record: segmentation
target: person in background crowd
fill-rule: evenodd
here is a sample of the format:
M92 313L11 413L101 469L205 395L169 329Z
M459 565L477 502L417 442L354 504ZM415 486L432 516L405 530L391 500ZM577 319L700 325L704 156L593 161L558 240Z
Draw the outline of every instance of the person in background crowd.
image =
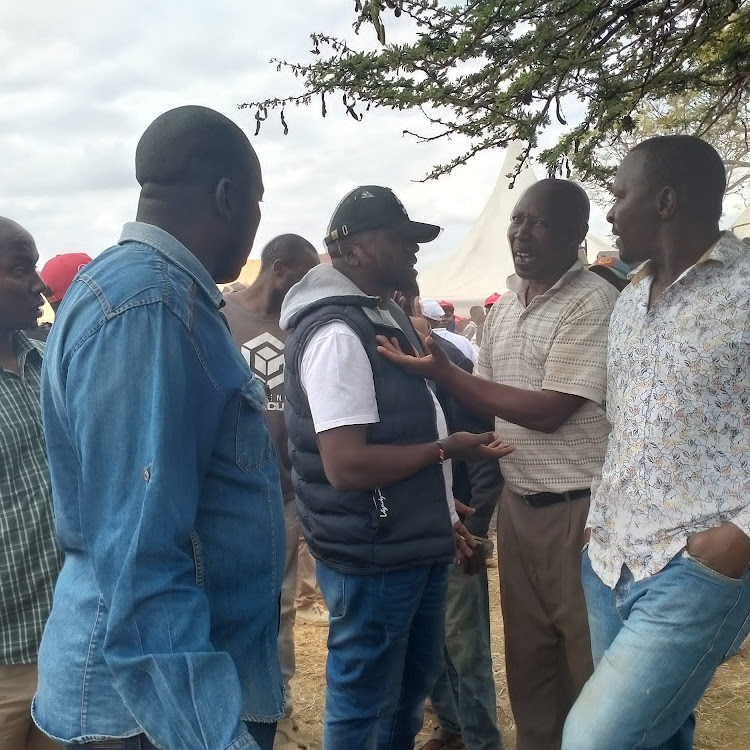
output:
M78 272L84 268L92 260L90 256L84 253L69 253L58 255L46 262L40 274L48 289L47 299L52 309L56 313L64 296Z
M327 627L329 623L329 613L325 605L321 600L322 595L317 584L315 569L315 561L310 552L303 535L300 534L298 544L298 563L297 586L295 602L296 616L299 621L308 625L323 627Z
M234 339L255 376L265 385L269 395L265 415L277 455L284 506L286 539L286 556L281 597L281 611L278 641L281 670L285 688L285 718L278 723L274 747L286 750L309 747L309 743L300 734L293 717L293 700L290 682L295 673L294 626L300 528L292 484L287 432L284 420L284 348L287 334L278 326L282 302L291 287L302 279L306 273L320 262L318 254L310 242L296 234L284 234L271 240L261 251L261 266L257 277L249 287L224 296L224 312Z
M582 268L577 251L588 230L589 202L585 192L573 182L550 179L537 182L522 195L512 213L508 236L516 272L508 281L509 292L496 302L485 324L485 334L476 371L480 377L472 377L449 362L433 344L427 357L406 356L381 336L381 353L395 362L444 386L458 401L480 413L497 414L496 431L516 446L516 451L501 460L504 483L498 515L498 545L509 696L517 724L517 750L548 750L559 748L566 715L593 670L585 604L580 578L581 548L591 489L601 470L609 428L604 410L606 378L606 345L610 316L618 292L600 277Z
M444 609L448 565L457 550L468 557L476 543L457 518L449 458L490 459L511 451L491 434L448 433L443 410L427 383L391 365L376 353L376 333L385 332L418 346L420 342L403 311L390 299L396 290L414 284L417 244L434 240L440 228L411 221L399 199L387 188L370 185L351 190L335 210L326 239L333 265L319 265L288 293L282 308L281 326L291 331L285 350L287 413L293 471L303 533L317 562L318 581L331 614L329 634L323 744L326 750L411 748L422 724L425 700L438 674L444 642Z
M484 305L485 314L489 315L490 312L495 303L501 298L501 295L496 292L486 298Z
M623 262L642 266L623 293L613 314L609 338L607 408L613 428L601 477L587 524L589 543L583 557L583 583L588 607L596 670L568 718L564 738L565 750L631 750L637 747L685 750L693 747L694 709L721 662L740 646L750 630L750 483L747 466L750 449L748 338L750 327L750 254L736 236L718 229L727 177L720 155L707 143L691 136L664 136L643 141L624 158L613 184L615 201L609 215Z
M480 306L474 306L470 308L470 319L466 327L463 332L463 336L471 342L476 343L477 347L481 346L483 334L483 329L486 316L484 308Z
M442 327L453 333L455 332L456 326L456 322L455 309L452 303L445 301L441 301L439 304L443 313L441 317Z
M61 557L54 536L49 474L42 428L40 388L44 344L29 339L22 331L34 327L44 304L42 295L45 285L35 270L39 257L35 242L29 232L12 220L0 217L0 527L2 531L0 550L0 750L51 750L60 746L39 732L31 718L31 704L37 685L37 656L43 630L51 608L53 589L61 564Z
M599 275L613 285L620 293L629 283L629 275L631 271L630 267L619 258L611 256L603 256L598 258L589 267L590 271Z
M166 111L147 128L136 149L135 169L141 189L136 222L126 224L118 244L98 256L72 284L60 306L46 352L42 388L42 407L52 483L57 537L65 556L39 653L39 687L31 710L38 727L75 748L99 748L119 739L123 748L270 750L277 720L283 716L283 686L277 655L279 600L284 563L284 522L277 463L264 418L266 394L231 339L217 284L234 280L248 258L259 222L263 185L259 162L244 132L225 116L204 107L188 106Z
M487 575L487 561L492 552L492 544L487 537L490 523L500 492L502 478L497 460L473 463L452 460L454 497L466 506L465 526L480 543L469 560L450 566L446 604L445 664L431 695L432 706L438 718L438 726L419 750L500 750L504 747L496 719L496 698L490 638L489 603ZM438 394L439 401L446 404L446 417L451 429L486 430L492 427L492 419L483 421L456 403L442 388ZM419 302L419 289L416 282L404 292L397 292L394 299L409 317L416 330L420 322L424 323ZM454 364L469 372L473 369L472 362L447 340L438 337L435 341ZM423 336L430 335L428 325Z
M432 332L443 339L448 341L454 346L466 357L471 361L473 367L477 361L477 352L467 339L459 334L449 331L445 326L444 318L441 305L434 300L430 299L421 299L422 314L429 324Z
M56 256L45 264L39 276L45 281L46 288L43 293L55 313L63 297L75 276L92 259L86 253L70 253ZM45 322L26 332L29 337L41 341L47 341L53 323Z
M504 750L504 744L497 723L497 708L490 636L490 615L486 557L492 554L492 544L488 538L489 526L500 494L502 478L497 459L472 463L456 460L452 462L454 496L473 511L464 520L465 527L480 543L466 561L450 565L446 600L444 666L431 693L431 703L438 720L438 726L419 750ZM445 406L449 430L479 432L492 429L492 419L481 419L462 407L442 388L436 395ZM453 363L467 372L473 369L473 363L447 340L437 337L436 341Z

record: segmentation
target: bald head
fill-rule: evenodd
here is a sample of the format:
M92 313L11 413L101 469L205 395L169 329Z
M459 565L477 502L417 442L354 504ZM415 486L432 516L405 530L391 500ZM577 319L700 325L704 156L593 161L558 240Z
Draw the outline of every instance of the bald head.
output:
M201 106L184 106L169 111L160 116L146 129L136 148L136 177L142 187L137 216L137 220L160 227L177 239L195 255L218 284L236 279L251 250L260 219L260 202L264 193L259 161L246 135L236 124L216 111Z
M568 180L552 179L544 179L535 183L525 191L524 196L528 195L548 206L551 212L555 213L563 223L578 224L587 224L590 216L590 202L586 193L577 183Z
M4 217L0 217L0 252L5 253L12 251L21 247L31 247L35 248L35 242L29 231L13 220Z
M517 272L522 278L539 281L555 281L578 260L578 249L586 237L590 210L590 203L584 190L577 184L566 180L546 179L535 183L524 192L513 210L508 231L508 238Z
M135 160L137 181L142 186L215 185L222 177L243 176L248 180L248 184L261 182L260 166L256 155L245 133L233 122L221 114L209 108L191 105L173 109L161 115L146 129L137 146Z

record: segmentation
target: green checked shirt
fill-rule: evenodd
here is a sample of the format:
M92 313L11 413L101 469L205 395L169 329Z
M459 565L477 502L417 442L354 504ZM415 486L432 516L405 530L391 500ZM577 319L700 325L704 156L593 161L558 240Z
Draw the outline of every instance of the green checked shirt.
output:
M35 663L44 627L51 609L53 588L61 565L61 558L54 537L49 475L41 417L40 394L43 343L31 340L20 331L13 334L21 376L0 367L0 537L2 541L0 548L0 664Z

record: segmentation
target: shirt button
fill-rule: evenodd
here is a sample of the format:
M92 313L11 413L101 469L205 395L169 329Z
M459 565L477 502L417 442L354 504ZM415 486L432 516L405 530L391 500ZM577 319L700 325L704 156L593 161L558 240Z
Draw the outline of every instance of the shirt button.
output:
M148 483L150 479L150 472L148 468L145 468L143 472L143 477L144 481Z

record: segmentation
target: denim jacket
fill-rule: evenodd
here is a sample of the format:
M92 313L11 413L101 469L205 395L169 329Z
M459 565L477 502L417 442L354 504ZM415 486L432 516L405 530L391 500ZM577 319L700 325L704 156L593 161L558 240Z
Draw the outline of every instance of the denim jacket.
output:
M264 420L265 392L242 358L220 313L222 297L207 271L180 242L154 225L127 223L119 243L82 269L64 299L48 341L43 370L42 407L51 474L57 538L65 556L38 658L39 684L31 712L43 732L66 743L146 734L157 747L173 750L240 750L257 747L242 721L273 722L283 714L283 690L277 654L278 605L284 562L283 510L275 455Z

